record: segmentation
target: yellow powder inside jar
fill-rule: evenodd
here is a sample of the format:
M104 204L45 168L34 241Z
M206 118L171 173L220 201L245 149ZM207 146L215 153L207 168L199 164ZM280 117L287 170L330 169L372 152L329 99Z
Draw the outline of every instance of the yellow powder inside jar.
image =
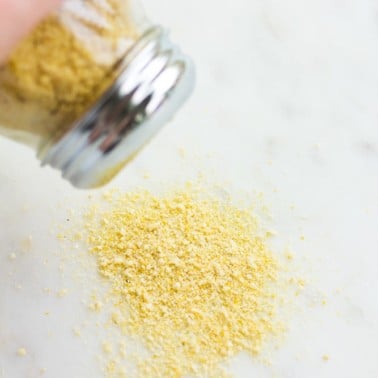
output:
M62 15L49 17L42 21L16 49L4 66L0 67L0 125L4 134L19 140L33 143L33 138L39 142L55 133L62 134L94 103L114 79L114 66L125 51L121 52L118 44L127 39L134 41L138 36L124 14L119 10L118 1L108 1L108 13L98 7L96 2L88 1L84 4L88 10L93 9L107 21L106 27L69 14L64 16L69 20L68 24L63 23ZM105 49L110 57L106 62L97 55Z
M231 204L189 189L161 196L155 196L148 192L141 192L122 194L108 194L105 198L109 203L109 207L101 210L98 204L87 214L86 226L90 251L96 256L99 272L111 285L111 296L117 304L113 311L112 322L123 330L125 334L140 339L150 353L149 357L139 361L139 377L175 377L196 376L219 377L225 374L221 366L223 362L243 351L256 355L260 353L269 338L283 329L276 316L279 264L270 250L255 218L250 211L237 208ZM109 377L122 376L123 363L112 357L107 368Z
M14 100L24 104L24 110L20 116L30 118L19 123L18 117L13 117L6 124L12 123L15 128L20 127L32 128L31 132L43 135L54 130L56 122L60 123L73 122L93 100L96 96L97 88L107 75L108 69L95 63L88 51L79 43L72 33L65 28L55 17L50 17L42 22L26 40L18 47L10 58L3 74L3 87L14 96ZM45 121L41 122L40 117L51 118L52 123ZM9 75L9 80L6 80L6 75Z

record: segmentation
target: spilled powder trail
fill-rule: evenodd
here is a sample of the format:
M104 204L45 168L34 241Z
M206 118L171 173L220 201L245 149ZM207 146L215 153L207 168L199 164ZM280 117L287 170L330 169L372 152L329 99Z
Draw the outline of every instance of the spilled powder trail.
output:
M185 377L190 376L213 377L227 376L222 364L244 350L253 356L259 355L270 340L285 330L278 313L282 302L284 289L280 278L282 267L274 253L268 247L265 234L250 210L236 207L231 203L192 189L187 188L159 196L144 191L129 193L110 193L104 197L104 203L94 205L85 215L85 231L89 252L95 256L99 273L107 282L111 289L109 295L112 299L111 322L120 329L120 333L138 339L148 351L147 357L139 357L137 363L139 377ZM109 377L129 376L120 357L111 353L107 347L108 361L106 370Z

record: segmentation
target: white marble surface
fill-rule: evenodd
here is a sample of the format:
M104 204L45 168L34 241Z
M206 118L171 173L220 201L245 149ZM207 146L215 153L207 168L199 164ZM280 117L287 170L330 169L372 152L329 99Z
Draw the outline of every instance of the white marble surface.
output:
M113 185L129 188L139 185L152 187L162 182L181 182L196 176L200 172L217 180L228 181L236 191L263 191L272 211L278 249L288 245L303 263L308 282L297 313L293 314L287 339L272 357L272 366L268 367L241 357L235 360L233 369L237 377L311 377L378 378L378 99L378 2L370 0L225 0L159 1L145 0L146 7L150 14L172 29L174 38L195 58L198 68L198 82L195 95L182 112L118 178ZM67 208L77 208L88 194L74 190L49 169L40 169L30 150L0 139L0 241L0 378L68 377L93 378L102 376L95 358L101 336L91 330L95 321L92 317L87 326L85 342L71 331L89 316L81 301L90 289L71 277L77 267L69 265L63 275L60 269L59 244L49 232L53 225L65 222ZM22 358L15 353L20 346L27 348L28 355ZM65 298L58 298L56 292L64 288L71 289ZM186 149L187 158L179 159L178 148ZM322 307L317 299L327 297L327 305ZM141 176L149 171L152 179L145 181ZM29 248L25 240L30 234L33 239ZM322 361L323 355L329 355L329 362Z

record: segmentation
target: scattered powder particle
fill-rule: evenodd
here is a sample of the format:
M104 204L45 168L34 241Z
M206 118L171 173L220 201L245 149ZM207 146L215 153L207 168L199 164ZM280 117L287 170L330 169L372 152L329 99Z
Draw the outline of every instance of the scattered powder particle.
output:
M9 259L11 260L15 260L17 257L18 256L14 253L12 253L9 255Z
M266 238L270 238L276 236L276 232L271 230L269 230L265 232L265 234Z
M187 155L187 151L182 147L181 146L178 150L179 156L184 159Z
M81 335L81 330L77 327L76 327L72 329L73 332L75 336L76 336L80 337Z
M115 190L109 190L105 191L102 195L103 199L107 201L111 201L115 193ZM88 199L92 199L92 197L88 197Z
M111 377L124 378L131 377L132 375L126 373L126 369L122 367L119 366L119 362L115 360L109 360L107 364L105 369L107 376Z
M83 239L83 234L80 232L76 232L73 237L74 242L75 241L79 241Z
M110 296L116 299L116 308L112 316L112 323L121 328L125 334L139 339L150 353L138 363L139 375L144 377L225 376L221 364L230 357L245 351L257 356L272 336L276 336L284 330L275 313L280 300L277 292L279 281L280 265L266 243L266 233L261 231L257 221L250 211L237 208L228 201L222 201L199 192L188 189L158 197L146 192L114 194L103 209L98 203L88 212L85 223L90 251L96 256L99 272L111 284ZM111 353L111 345L103 342L103 351ZM107 369L115 372L113 359Z
M27 355L27 352L25 348L22 347L17 350L17 355L23 357Z
M67 289L63 289L61 290L57 293L58 297L64 297L68 294L68 290Z
M298 284L299 288L304 288L306 284L306 282L303 278L299 278L295 281L297 281L297 286Z
M291 261L291 259L292 261L294 257L292 253L291 252L287 252L286 255L287 260Z
M21 249L25 252L30 252L30 251L32 248L33 241L33 237L30 235L24 239L21 243Z
M59 233L57 236L58 239L60 240L64 240L65 239L65 235L63 233Z
M302 241L306 240L305 239L305 238L302 234L300 237L301 242Z
M327 355L323 355L322 357L323 361L328 362L329 360L329 356Z
M121 342L119 346L119 353L122 358L125 358L127 354L126 350L126 346L124 342Z
M101 301L97 301L92 303L89 305L89 308L93 311L100 312L103 306L103 305Z
M103 342L102 347L104 352L108 354L111 354L112 352L112 347L111 343L107 342Z
M42 375L46 373L47 371L47 369L46 368L42 368L41 367L40 372Z

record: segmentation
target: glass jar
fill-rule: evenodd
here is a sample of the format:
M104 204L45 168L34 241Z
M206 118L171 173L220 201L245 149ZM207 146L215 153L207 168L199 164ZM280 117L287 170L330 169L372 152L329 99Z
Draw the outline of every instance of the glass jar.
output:
M0 67L0 132L4 135L32 146L36 151L43 165L49 165L60 170L63 176L75 186L81 188L91 188L106 184L145 145L162 125L168 121L192 92L194 81L194 68L190 60L170 41L166 30L159 26L155 26L145 17L141 4L134 0L64 0L59 11L43 20L15 49L5 64Z

